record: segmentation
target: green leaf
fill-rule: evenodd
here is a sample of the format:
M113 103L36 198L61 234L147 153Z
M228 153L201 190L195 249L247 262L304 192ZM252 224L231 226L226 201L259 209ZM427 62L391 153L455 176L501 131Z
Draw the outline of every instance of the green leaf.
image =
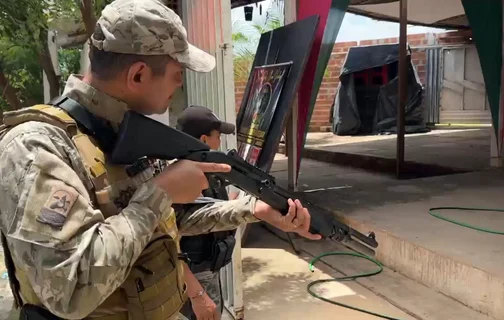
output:
M11 86L18 89L20 99L23 104L32 103L38 103L43 101L43 90L42 71L38 57L46 45L49 26L53 26L63 19L72 23L77 23L82 20L78 1L72 0L0 0L0 66L8 79ZM63 80L68 74L78 72L80 65L80 48L64 49L59 55ZM93 0L95 15L98 17L103 9L112 0ZM0 109L6 106L5 101L0 97Z

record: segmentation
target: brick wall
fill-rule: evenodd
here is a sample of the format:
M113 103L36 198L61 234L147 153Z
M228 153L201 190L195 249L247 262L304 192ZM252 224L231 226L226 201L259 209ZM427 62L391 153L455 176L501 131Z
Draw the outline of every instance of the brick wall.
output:
M330 121L331 117L330 110L336 94L339 83L339 76L347 54L350 48L356 46L364 46L394 43L398 43L399 38L387 38L383 39L367 40L335 43L322 84L321 85L310 123L310 132L323 132L332 130ZM450 32L437 34L416 34L408 36L408 42L412 51L412 61L416 68L419 77L422 84L425 84L426 74L426 47L434 45L445 45L468 44L472 44L472 35L470 31L454 31ZM236 109L239 109L247 81L235 81L235 95Z
M239 81L235 81L235 101L236 113L238 113L242 101L246 86L246 81L240 80Z

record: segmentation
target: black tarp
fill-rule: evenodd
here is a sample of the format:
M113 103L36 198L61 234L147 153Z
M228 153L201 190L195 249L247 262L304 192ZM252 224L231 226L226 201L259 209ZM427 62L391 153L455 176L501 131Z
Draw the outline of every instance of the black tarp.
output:
M351 48L348 53L340 77L340 84L332 108L332 125L333 133L340 135L377 134L395 133L397 120L398 90L398 69L399 45L394 44L381 45ZM408 96L405 115L405 133L412 133L424 132L429 131L424 124L422 99L423 87L419 81L414 66L411 61L411 53L408 49Z

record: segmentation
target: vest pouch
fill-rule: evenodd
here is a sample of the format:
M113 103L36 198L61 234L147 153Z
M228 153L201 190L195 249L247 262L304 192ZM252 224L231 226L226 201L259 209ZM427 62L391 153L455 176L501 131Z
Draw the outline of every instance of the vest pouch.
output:
M29 304L25 304L21 309L19 319L22 320L63 320L63 319L56 316L55 316L45 309L34 305Z
M219 271L220 269L224 267L231 262L234 249L236 242L235 236L229 235L227 237L221 240L216 241L214 245L213 257L210 270L213 272Z
M165 320L177 314L185 302L186 290L185 285L182 279L180 263L178 259L177 249L175 241L169 236L163 235L149 243L138 260L135 263L126 281L123 283L122 288L126 294L128 302L128 311L130 319L141 320Z

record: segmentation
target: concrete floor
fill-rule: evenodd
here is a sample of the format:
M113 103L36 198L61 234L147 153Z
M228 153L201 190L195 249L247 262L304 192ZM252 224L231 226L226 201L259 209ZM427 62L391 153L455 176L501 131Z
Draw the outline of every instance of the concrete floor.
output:
M13 299L10 288L9 284L8 277L6 277L6 270L5 266L4 261L3 251L0 250L0 320L15 320L19 319L19 314L16 310L12 310L13 306Z
M352 252L340 244L329 241L296 241L302 253L297 257L286 241L280 238L286 236L281 233L278 237L257 224L251 225L250 236L246 246L242 249L244 286L245 320L268 319L379 319L376 317L329 304L313 298L306 292L306 285L312 280L352 275L369 272L377 268L368 261L353 257L343 256L324 257L317 265L315 273L308 272L308 263L315 256L328 252ZM383 272L375 276L347 282L333 283L320 286L316 291L333 300L401 319L438 320L456 319L461 320L492 320L490 318L470 309L455 301L406 277L385 267Z
M392 178L354 169L340 167L310 160L303 160L300 177L301 191L317 191L298 194L344 218L355 228L364 232L375 231L380 245L376 254L381 262L415 280L458 300L474 309L499 319L504 319L504 250L502 246L502 236L489 234L460 227L428 216L428 208L442 206L457 206L495 208L504 208L504 171L494 170L403 181L399 181ZM483 227L504 231L504 213L494 212L449 211L442 214L456 219ZM286 161L279 158L274 167L274 173L279 184L287 184Z
M329 304L311 297L306 290L308 283L315 280L344 276L328 266L321 263L315 268L315 272L311 273L308 268L309 261L312 257L305 253L300 256L295 255L289 245L275 236L256 225L252 231L254 238L247 243L247 247L242 250L244 286L245 320L286 319L334 319L371 320L378 319L374 316L368 315ZM327 298L343 303L385 314L400 319L415 319L386 300L355 282L338 283L334 282L318 286L315 291Z

